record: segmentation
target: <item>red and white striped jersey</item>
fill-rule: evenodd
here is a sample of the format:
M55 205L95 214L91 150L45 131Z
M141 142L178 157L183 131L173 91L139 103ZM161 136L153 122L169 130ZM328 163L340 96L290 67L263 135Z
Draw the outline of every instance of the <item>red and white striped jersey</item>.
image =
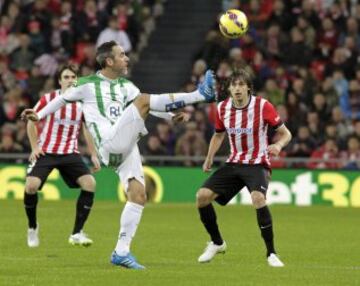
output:
M82 104L79 102L65 104L62 108L40 121L37 126L38 130L38 144L45 153L56 154L64 154L79 153L78 148L78 137L82 122ZM43 96L42 96L34 108L37 113L46 106L51 100L60 95L60 90L56 90Z
M270 162L267 150L268 145L267 130L269 125L275 128L279 127L283 124L277 112L272 104L266 100L260 97L251 96L250 102L246 107L239 109L233 107L231 97L218 104L215 126L217 132L227 132L231 149L231 153L227 160L228 163L251 164L261 164L270 167Z

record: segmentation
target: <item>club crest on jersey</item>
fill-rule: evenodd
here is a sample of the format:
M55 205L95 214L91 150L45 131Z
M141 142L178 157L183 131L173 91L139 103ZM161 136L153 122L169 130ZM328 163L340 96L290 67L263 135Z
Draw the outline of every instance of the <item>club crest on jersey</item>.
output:
M253 128L237 128L229 127L227 128L226 129L228 134L252 134L253 132Z
M107 107L107 115L110 120L114 121L121 115L122 111L122 107L121 103L117 102L111 102Z

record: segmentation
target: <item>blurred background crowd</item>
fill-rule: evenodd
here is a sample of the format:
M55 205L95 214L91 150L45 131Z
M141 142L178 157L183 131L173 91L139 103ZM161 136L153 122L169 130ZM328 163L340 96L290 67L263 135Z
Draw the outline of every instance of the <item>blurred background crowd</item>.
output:
M274 167L341 168L360 170L360 0L290 0L286 1L274 0L262 1L258 0L230 1L222 0L223 11L232 8L242 9L250 20L250 29L244 37L234 40L225 39L218 31L218 19L214 19L213 27L204 38L202 48L194 54L192 69L181 91L193 91L201 80L207 67L214 69L220 82L226 79L233 70L245 68L254 76L255 95L264 97L274 104L282 119L293 134L293 140L273 163ZM25 123L19 120L19 113L26 107L32 107L41 95L55 88L54 74L59 66L70 61L79 65L80 75L87 75L96 71L95 52L96 46L110 39L118 41L129 55L133 65L138 63L139 55L146 46L147 40L156 28L157 18L166 12L167 1L161 0L129 0L125 1L95 0L62 1L57 0L1 0L0 37L0 121L1 134L0 153L25 153L30 151ZM206 155L208 144L213 132L215 105L200 105L186 109L191 115L191 121L184 125L176 126L169 122L152 119L149 135L140 142L142 154L146 156L184 156L183 164L190 166L202 163L188 158ZM284 161L285 158L311 158L320 160ZM225 144L219 152L219 156L227 156L228 149Z

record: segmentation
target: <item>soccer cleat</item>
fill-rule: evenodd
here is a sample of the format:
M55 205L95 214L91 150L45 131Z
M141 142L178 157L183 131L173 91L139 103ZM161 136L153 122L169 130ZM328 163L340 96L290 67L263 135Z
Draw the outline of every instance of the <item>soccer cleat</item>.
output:
M272 253L271 252L270 257L269 255L267 259L269 266L274 267L284 267L284 263L280 260L276 254Z
M207 246L204 251L200 256L197 261L201 263L210 262L216 254L221 253L225 253L227 246L225 240L222 245L217 245L212 242L212 241L207 243Z
M39 230L39 225L38 223L36 229L30 228L28 229L27 236L27 242L28 246L32 248L37 247L38 247L40 243L38 234Z
M72 245L79 245L87 247L92 245L93 244L93 240L92 240L88 237L86 233L85 234L82 230L78 233L70 235L68 242Z
M204 81L198 85L198 89L200 94L203 96L204 96L205 102L213 102L217 100L216 83L216 79L214 74L213 71L209 70L207 70L205 74Z
M120 266L131 269L135 269L140 270L146 269L145 267L137 262L134 256L129 253L125 256L119 256L116 252L114 250L111 256L111 260L110 260L112 264Z

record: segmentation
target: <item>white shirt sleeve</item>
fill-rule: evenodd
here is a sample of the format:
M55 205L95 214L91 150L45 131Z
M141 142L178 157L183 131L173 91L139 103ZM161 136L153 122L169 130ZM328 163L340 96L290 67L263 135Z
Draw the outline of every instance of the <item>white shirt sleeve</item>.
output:
M128 97L127 101L129 102L133 100L139 95L141 94L141 93L138 87L137 87L131 82L130 81L127 85L127 89Z
M78 101L83 99L83 94L81 88L77 87L71 87L65 91L65 93L56 97L47 104L44 108L40 110L37 114L40 120L53 113L60 109L60 108L68 102Z

